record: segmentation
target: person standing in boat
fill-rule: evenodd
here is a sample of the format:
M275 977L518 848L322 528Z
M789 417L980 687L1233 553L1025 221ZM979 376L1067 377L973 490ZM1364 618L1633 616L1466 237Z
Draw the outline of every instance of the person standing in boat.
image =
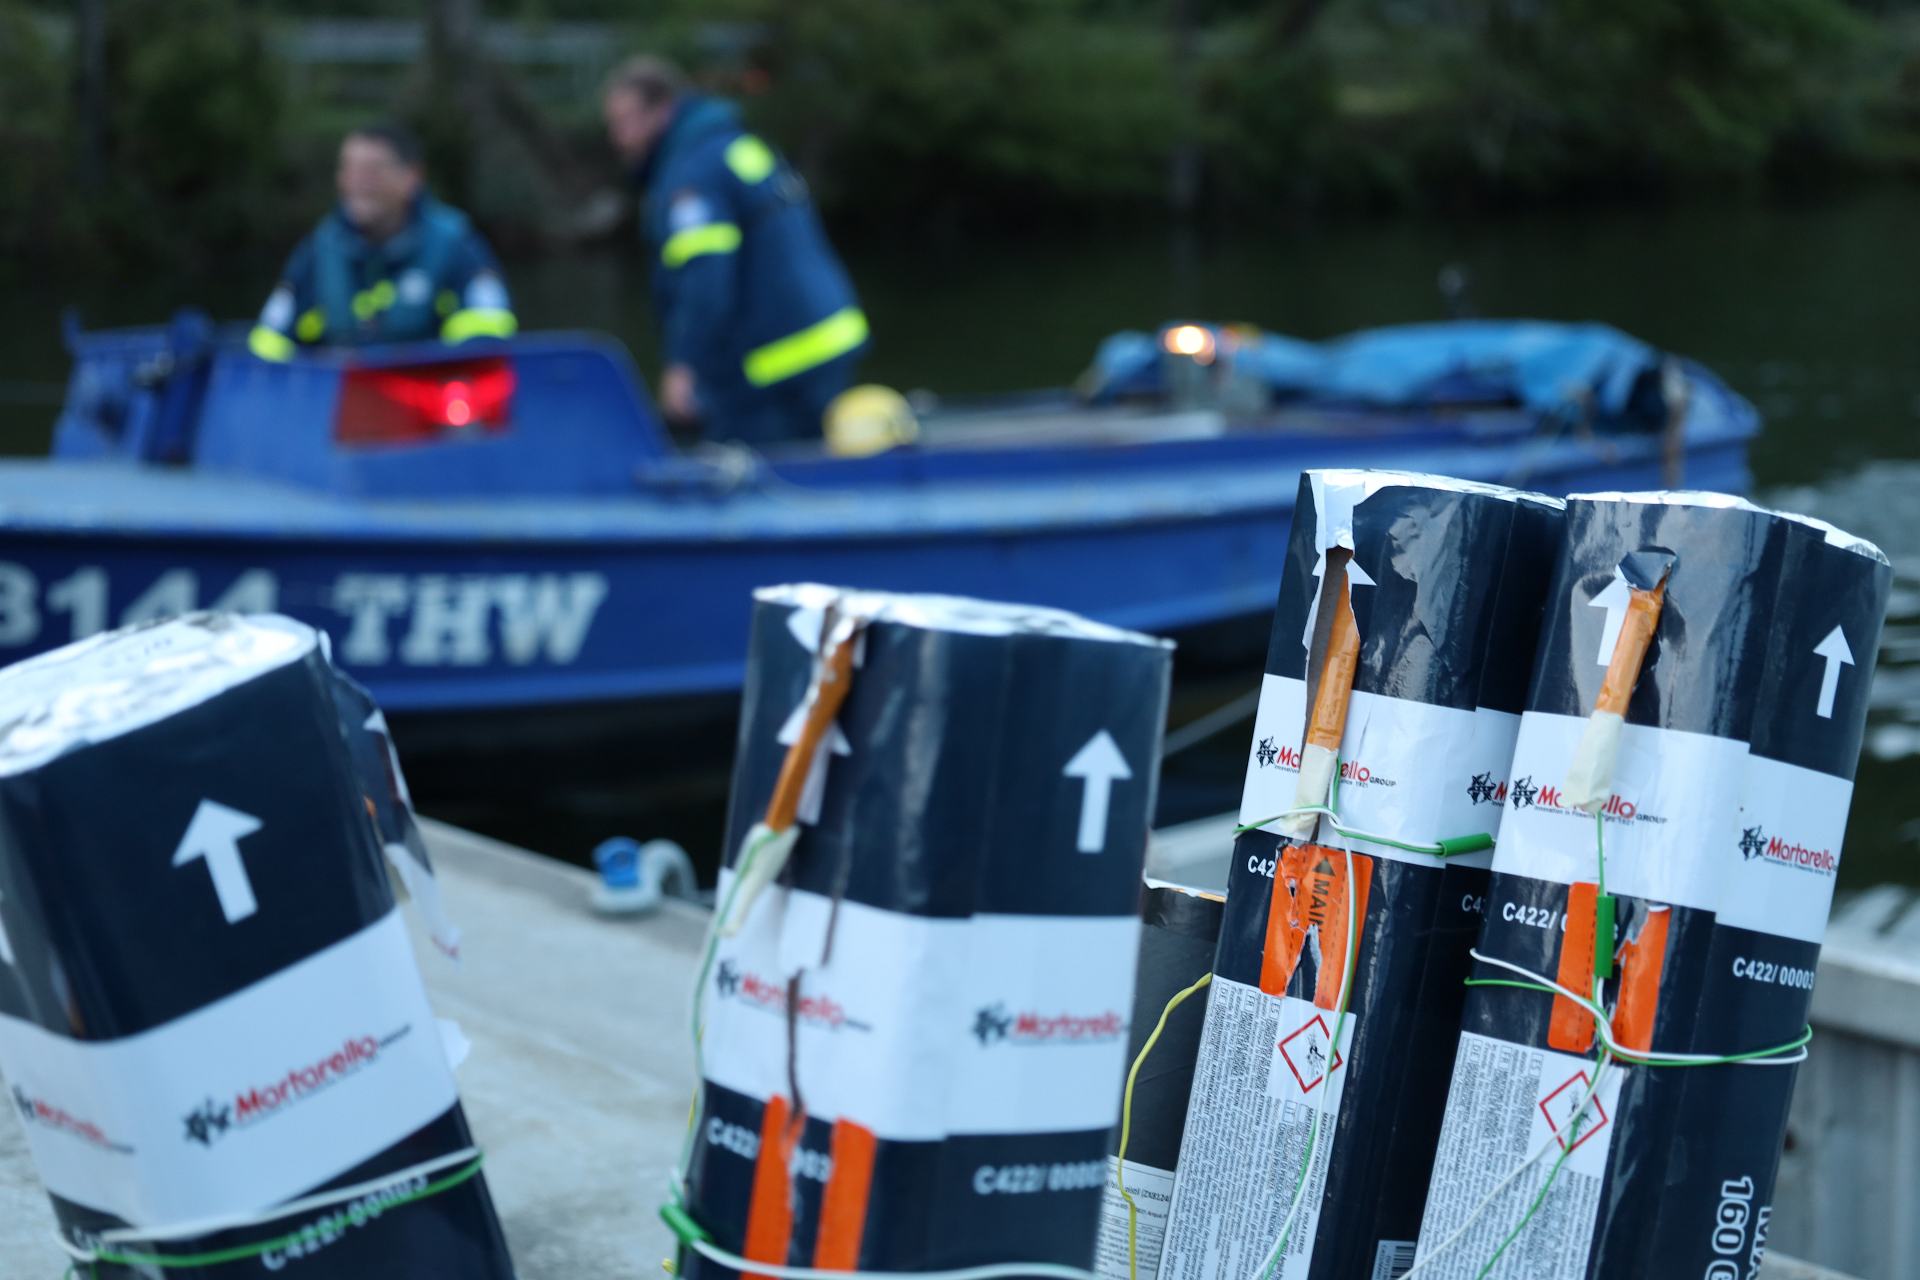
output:
M653 257L653 298L666 360L657 390L661 410L676 425L702 424L708 437L756 444L818 438L829 402L848 386L868 340L868 322L797 172L763 140L745 129L734 104L690 92L678 68L659 58L639 55L615 69L602 94L603 113L610 141L630 167L642 191L641 230Z
M408 131L390 124L352 130L342 141L337 168L338 204L295 249L250 335L249 349L264 360L285 361L301 345L351 345L434 340L456 343L479 337L508 338L518 326L492 249L463 213L435 199L426 189L419 143Z

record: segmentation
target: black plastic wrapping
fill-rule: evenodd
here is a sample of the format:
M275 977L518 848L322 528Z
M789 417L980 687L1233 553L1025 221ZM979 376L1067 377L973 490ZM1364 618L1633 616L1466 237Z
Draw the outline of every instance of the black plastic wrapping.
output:
M1515 774L1479 947L1487 955L1585 990L1593 977L1577 963L1562 971L1563 949L1592 935L1591 891L1598 871L1594 817L1569 808L1559 788L1604 676L1611 583L1636 575L1635 554L1674 557L1657 629L1630 699L1605 819L1606 885L1619 904L1611 946L1622 960L1603 989L1619 1035L1628 986L1654 998L1649 1045L1655 1052L1724 1055L1784 1045L1802 1031L1835 873L1891 570L1877 551L1823 526L1716 495L1664 494L1575 497L1513 769ZM1652 1275L1746 1277L1757 1268L1794 1074L1792 1067L1615 1065L1552 1192L1492 1276L1606 1280ZM1421 1244L1423 1258L1452 1236L1496 1181L1549 1136L1536 1118L1585 1090L1553 1095L1563 1076L1592 1075L1599 1048L1576 1026L1554 1033L1554 997L1512 988L1477 987L1468 995L1461 1048ZM1475 1276L1530 1203L1554 1151L1533 1174L1517 1179L1428 1270L1437 1279ZM1477 978L1516 980L1511 970L1476 964Z
M1126 1150L1126 1192L1136 1202L1135 1253L1140 1273L1155 1275L1171 1197L1171 1182L1178 1156L1204 1021L1207 991L1203 988L1167 1013L1165 1026L1134 1081ZM1149 881L1144 900L1138 970L1125 1060L1131 1065L1175 995L1211 972L1225 906L1224 897L1176 885ZM1097 1270L1113 1280L1128 1278L1128 1208L1117 1181L1109 1184L1105 1200ZM1119 1163L1116 1129L1114 1167Z
M1307 1203L1292 1230L1278 1280L1388 1275L1412 1252L1426 1190L1426 1167L1445 1098L1444 1072L1410 1069L1410 1063L1449 1061L1457 1032L1461 986L1488 874L1486 853L1445 861L1338 834L1323 822L1311 854L1264 830L1237 838L1207 1029L1184 1146L1162 1280L1198 1280L1253 1273L1276 1238L1294 1194L1317 1085L1281 1042L1317 1010L1330 1042L1340 968L1309 942L1278 1000L1263 969L1277 871L1314 922L1324 897L1328 927L1344 931L1344 850L1350 843L1364 902L1340 1065L1324 1078L1339 1084L1338 1104L1323 1121ZM1338 806L1347 824L1415 843L1497 830L1517 717L1562 515L1557 503L1490 486L1382 472L1312 472L1302 479L1250 760L1241 822L1254 823L1291 806L1305 721L1306 637L1329 550L1348 548L1360 657L1343 745ZM1277 1135L1250 1145L1238 1133ZM1307 1088L1295 1096L1281 1072Z
M311 630L283 619L197 615L86 641L0 672L0 917L12 962L0 966L0 1061L66 1235L85 1247L99 1231L134 1225L149 1230L260 1210L333 1189L376 1184L349 1202L163 1243L119 1242L117 1252L196 1256L280 1240L266 1255L204 1267L168 1267L167 1276L261 1274L299 1261L302 1275L407 1278L441 1274L507 1280L514 1274L482 1176L402 1207L431 1178L390 1176L473 1145L398 917L380 834L367 806L389 783L357 772L335 673ZM182 1215L129 1222L99 1201L193 1205ZM144 1276L150 1269L95 1263L89 1276Z
M1170 678L1170 645L1050 611L951 599L788 587L757 594L727 840L729 879L745 837L764 813L787 748L780 740L806 695L823 626L859 619L859 651L815 814L803 802L801 834L782 884L763 895L738 937L723 941L705 993L705 1078L686 1207L723 1248L761 1261L920 1270L1016 1260L1091 1265L1109 1141L1118 1108L1139 931L1140 879ZM681 1264L695 1276L728 1272L685 1250Z

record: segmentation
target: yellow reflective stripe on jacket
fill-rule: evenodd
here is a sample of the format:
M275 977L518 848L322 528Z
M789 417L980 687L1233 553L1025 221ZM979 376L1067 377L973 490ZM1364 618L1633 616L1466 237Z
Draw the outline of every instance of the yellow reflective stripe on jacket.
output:
M295 344L293 340L279 331L264 325L256 325L249 334L248 343L249 350L260 359L276 362L288 361L295 352Z
M295 323L294 334L300 341L310 343L318 341L324 334L326 326L324 313L319 308L313 308L301 314Z
M777 162L772 150L760 139L750 134L745 134L733 140L725 149L723 158L729 168L742 183L753 186L766 179L775 169Z
M753 386L767 386L798 375L853 350L865 342L869 334L868 320L858 307L847 307L806 328L753 350L746 355L743 364L745 375Z
M446 319L441 330L442 340L448 343L457 343L478 337L507 338L517 332L517 319L511 311L498 308L469 308L455 312Z
M741 232L737 225L730 223L710 223L677 231L667 239L662 248L661 259L667 268L676 268L697 257L708 254L722 254L736 252L741 242Z
M392 281L382 280L369 288L356 293L352 300L352 309L357 318L364 321L393 306L398 295Z

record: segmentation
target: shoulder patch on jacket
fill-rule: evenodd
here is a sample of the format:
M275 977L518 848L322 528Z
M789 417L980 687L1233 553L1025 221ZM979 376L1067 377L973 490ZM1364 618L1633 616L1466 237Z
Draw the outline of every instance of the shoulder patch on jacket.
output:
M432 295L432 282L424 270L416 266L402 273L398 281L398 295L400 300L409 305L420 305L428 301Z
M668 204L667 221L669 230L677 232L709 223L714 220L712 208L707 200L692 190L682 190L673 196Z
M280 284L270 295L259 317L259 324L284 333L294 324L296 304L293 292L286 284Z
M729 143L724 152L725 164L743 184L754 185L766 179L776 168L777 162L773 152L763 141L751 134L743 134Z
M464 301L465 306L470 309L493 310L504 310L509 308L510 304L506 288L500 277L490 271L482 271L474 276L466 287Z

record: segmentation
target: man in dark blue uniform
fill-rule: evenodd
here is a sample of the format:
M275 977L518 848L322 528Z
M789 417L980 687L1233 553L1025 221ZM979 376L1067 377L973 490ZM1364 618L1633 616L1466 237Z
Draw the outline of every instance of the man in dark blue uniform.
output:
M660 59L639 56L615 71L602 97L609 139L634 170L643 190L642 229L653 255L654 299L666 359L658 390L662 411L674 422L704 421L709 436L758 444L818 438L827 404L848 385L868 338L867 321L796 172L760 138L745 130L732 104L688 92L678 70Z
M508 295L491 249L463 213L434 199L425 189L419 145L411 135L394 126L374 126L350 132L342 142L337 173L339 203L296 248L249 338L250 349L263 360L289 359L298 344L352 345L440 339L453 344L477 337L507 337L517 329Z

